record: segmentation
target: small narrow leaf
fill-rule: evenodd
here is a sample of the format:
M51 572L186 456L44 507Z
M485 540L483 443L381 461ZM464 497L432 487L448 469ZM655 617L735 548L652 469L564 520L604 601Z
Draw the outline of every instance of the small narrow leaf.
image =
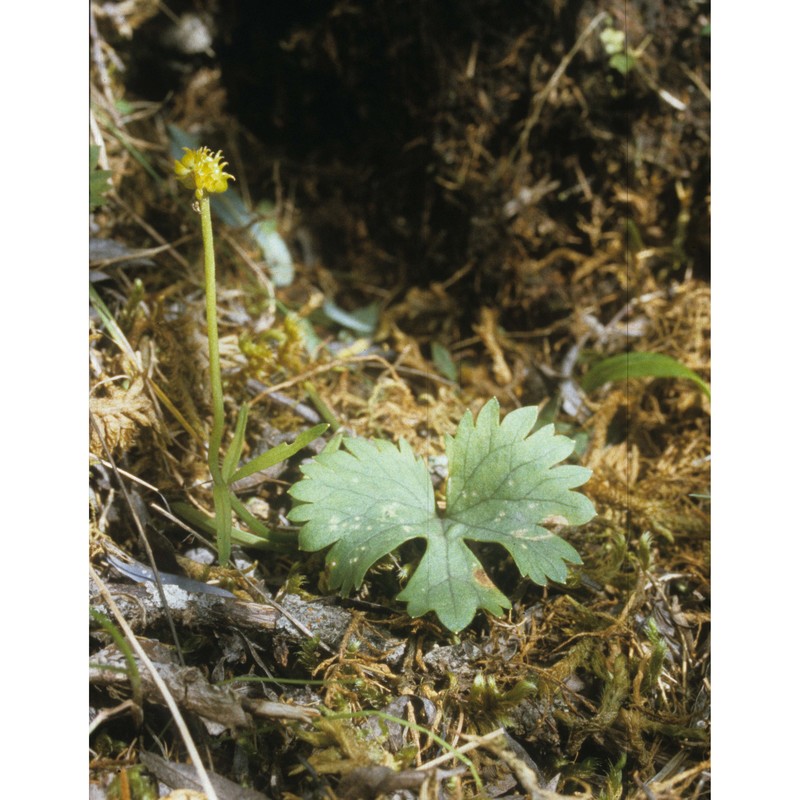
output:
M431 352L433 363L441 374L446 378L454 382L458 382L458 368L453 359L448 349L443 345L435 341L431 345Z
M661 353L632 352L611 356L595 364L587 373L581 382L584 391L590 392L609 382L623 381L632 378L648 377L663 378L686 378L696 383L705 394L710 397L710 387L697 373L671 357Z
M330 299L326 299L322 306L322 312L332 321L358 334L369 336L373 335L377 326L379 306L376 302L352 312L347 312Z
M249 461L233 473L230 482L234 483L257 472L263 471L293 455L320 436L330 426L326 423L321 423L298 435L292 443L282 443Z
M239 409L233 438L227 452L226 452L221 469L223 479L226 483L230 483L232 475L240 459L244 444L245 433L247 418L249 410L249 405L245 402Z
M234 529L231 537L240 544L246 544L256 541L258 547L266 547L270 549L285 549L290 546L295 548L298 540L295 531L285 530L272 530L252 514L244 503L231 491L231 504L234 511L248 527L252 533L248 533ZM247 542L242 540L242 535L247 536ZM256 540L252 539L255 533Z

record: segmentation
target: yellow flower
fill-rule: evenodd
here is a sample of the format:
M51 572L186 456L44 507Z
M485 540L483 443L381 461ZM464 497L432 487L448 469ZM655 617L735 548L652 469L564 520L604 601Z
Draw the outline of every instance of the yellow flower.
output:
M228 164L222 161L222 151L213 154L206 146L195 150L188 148L183 148L186 152L180 161L175 161L174 171L180 182L187 188L195 190L196 197L200 199L204 192L211 193L220 193L226 191L228 179L235 180L234 176L222 171Z

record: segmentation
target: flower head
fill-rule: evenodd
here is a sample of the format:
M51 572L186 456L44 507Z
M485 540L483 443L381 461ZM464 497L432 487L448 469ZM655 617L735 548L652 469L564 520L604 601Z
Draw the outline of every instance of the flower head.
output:
M185 154L180 161L175 161L174 171L181 183L187 188L194 189L198 200L202 197L203 193L220 193L226 191L228 179L235 180L234 176L222 171L227 166L227 162L221 161L223 152L219 151L214 155L207 147L202 147L196 150L184 147Z

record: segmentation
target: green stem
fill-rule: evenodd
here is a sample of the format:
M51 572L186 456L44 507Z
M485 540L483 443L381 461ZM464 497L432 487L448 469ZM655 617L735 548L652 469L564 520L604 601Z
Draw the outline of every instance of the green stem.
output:
M200 200L200 209L204 252L206 308L209 357L209 371L211 387L213 416L213 425L209 440L209 468L215 480L221 480L220 453L224 426L224 406L219 347L219 340L216 305L216 292L215 259L209 197L205 192Z
M209 195L204 191L199 201L204 252L206 308L209 360L209 372L211 388L213 420L208 447L208 464L215 488L215 513L217 528L217 540L220 562L223 566L227 563L230 551L231 519L230 503L222 502L222 495L227 492L221 469L221 452L225 418L219 346L216 293L215 259Z

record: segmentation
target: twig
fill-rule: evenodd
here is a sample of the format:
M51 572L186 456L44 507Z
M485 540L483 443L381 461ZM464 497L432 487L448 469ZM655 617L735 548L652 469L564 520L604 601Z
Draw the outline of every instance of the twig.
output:
M105 268L130 261L140 259L145 259L182 244L195 238L193 234L187 234L172 242L168 242L154 247L140 249L117 256L108 258L93 260L90 259L90 266L100 268Z
M114 193L110 193L109 198L134 219L135 222L141 227L154 239L161 245L169 245L167 251L187 273L191 274L192 268L188 261L175 249L174 244L168 242L150 225L138 214L120 197Z
M303 382L317 375L351 365L373 361L379 363L386 369L391 372L393 377L399 381L399 377L394 366L381 356L369 354L367 355L336 359L328 363L322 364L292 378L284 381L266 389L258 394L251 402L251 407L258 403L266 397L287 388Z
M247 389L256 394L264 392L274 402L287 407L293 411L299 416L313 425L319 424L322 420L317 411L302 403L277 391L256 379L250 378L247 382Z
M165 508L163 508L154 503L150 503L150 508L164 517L199 541L205 546L212 550L215 548L214 544Z
M170 631L176 646L176 652L181 666L185 666L182 650L175 626L169 608L160 576L151 547L143 526L124 481L118 471L116 463L106 442L102 432L91 410L89 416L91 426L94 430L99 440L131 513L133 520L153 572L158 593L165 612Z
M416 768L418 770L429 770L456 757L456 753L463 754L482 746L487 742L505 735L504 728L499 728L481 737L469 737L470 741L459 747L453 752L448 752Z
M310 640L315 639L314 633L300 620L283 606L264 593L256 583L247 576L244 576L248 583L261 597L263 602L276 610L280 613L305 636ZM319 647L330 655L335 655L334 650L325 643L321 638L317 636L316 640Z
M107 606L113 613L120 627L130 642L138 657L150 673L154 682L160 691L171 713L195 768L208 800L218 800L218 799L187 726L174 699L154 665L147 655L119 609L105 584L90 563L89 568L90 576L98 588Z
M89 727L89 736L102 724L106 721L124 712L129 709L136 713L138 706L132 699L128 699L111 709L104 709L98 712L92 721ZM141 709L137 710L141 713Z
M107 103L107 107L116 125L120 124L111 87L111 80L104 60L102 49L101 38L97 29L94 4L90 2L90 13L89 22L91 46L90 51L98 73L98 76L104 97ZM105 169L108 166L103 165Z
M591 21L580 35L571 49L562 60L542 90L535 95L532 102L532 108L511 158L512 163L517 154L527 151L530 134L541 116L542 109L561 79L568 66L583 46L596 27L607 17L607 11L601 11Z

